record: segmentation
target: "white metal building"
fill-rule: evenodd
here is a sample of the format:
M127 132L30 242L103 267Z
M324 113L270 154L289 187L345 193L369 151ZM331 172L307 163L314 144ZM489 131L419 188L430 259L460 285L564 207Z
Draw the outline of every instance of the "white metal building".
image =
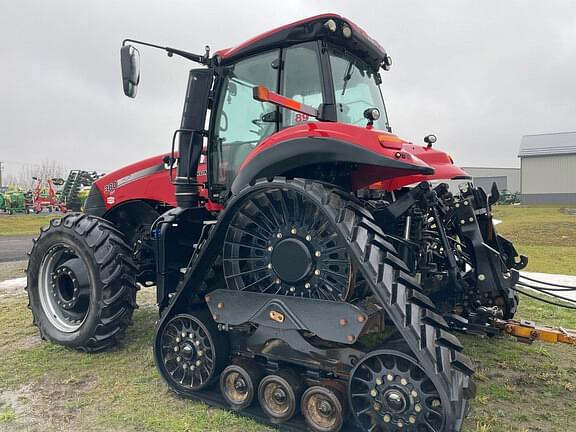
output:
M472 176L472 181L476 186L480 186L489 194L493 183L496 182L498 188L501 192L506 190L512 193L520 192L520 168L503 168L481 167L462 167L466 172Z
M537 203L553 203L572 204L576 203L576 132L568 132L566 133L559 133L532 135L527 135L522 137L519 153L519 157L521 161L521 201L526 204Z

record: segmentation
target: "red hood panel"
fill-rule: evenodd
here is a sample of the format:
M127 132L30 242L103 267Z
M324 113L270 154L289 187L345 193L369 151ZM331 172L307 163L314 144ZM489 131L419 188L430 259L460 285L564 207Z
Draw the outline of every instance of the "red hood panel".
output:
M400 138L393 134L371 128L340 123L324 122L310 122L303 124L292 126L272 135L260 143L248 156L244 161L241 168L245 166L258 154L262 151L268 149L281 142L301 138L328 138L350 143L391 159L399 159L403 162L418 166L434 168L434 173L429 175L415 174L411 172L398 170L394 171L371 167L360 168L352 180L356 189L365 187L377 181L382 181L381 187L391 190L417 182L442 179L446 180L458 177L468 177L467 173L454 165L452 160L447 153L428 147L415 145Z
M174 186L169 182L169 172L164 163L165 154L161 154L132 164L121 168L106 175L96 181L95 184L99 190L104 200L107 209L114 207L123 202L134 200L148 200L165 203L172 206L176 206Z
M445 152L426 146L418 146L411 143L406 143L402 146L402 150L411 154L434 168L435 172L431 175L413 175L394 178L386 180L382 182L382 187L388 190L394 190L405 186L424 181L443 180L449 180L459 178L470 178L470 175L461 168L454 165L452 158Z

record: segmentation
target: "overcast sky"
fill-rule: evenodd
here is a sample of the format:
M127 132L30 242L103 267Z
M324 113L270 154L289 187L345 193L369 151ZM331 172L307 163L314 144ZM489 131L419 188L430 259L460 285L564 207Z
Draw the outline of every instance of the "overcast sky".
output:
M16 173L21 163L37 163L49 159L60 159L67 168L109 171L136 160L169 150L172 132L179 124L189 61L167 57L160 51L141 49L142 79L137 100L126 99L121 90L119 48L123 38L130 37L201 53L206 43L215 50L237 44L263 31L308 16L325 12L338 12L360 25L384 46L395 62L390 72L383 73L383 90L393 131L404 138L419 143L428 132L438 135L437 146L449 152L460 166L518 166L517 152L522 134L576 131L576 3L572 0L479 0L293 1L218 1L4 0L0 1L0 157L9 173Z

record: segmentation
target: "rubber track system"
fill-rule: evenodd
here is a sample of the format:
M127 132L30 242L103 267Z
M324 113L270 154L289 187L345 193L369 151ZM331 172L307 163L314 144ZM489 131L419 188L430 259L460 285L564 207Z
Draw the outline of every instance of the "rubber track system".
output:
M80 213L69 213L59 219L50 220L50 226L42 228L40 235L34 242L29 258L26 289L29 299L29 307L32 311L34 325L38 326L42 339L68 346L84 352L96 352L104 350L116 344L132 322L133 310L137 308L136 299L137 288L134 276L136 268L132 261L132 252L123 235L115 226L105 219ZM90 287L90 309L85 321L77 332L79 337L62 337L62 333L56 331L47 321L38 299L39 283L39 271L46 253L56 244L68 244L82 253L89 268L88 272L96 283Z
M446 414L448 419L454 419L446 432L460 431L468 406L468 399L474 396L475 388L472 380L473 366L468 357L461 353L463 348L458 339L448 331L448 325L443 318L436 313L435 307L429 298L423 293L419 284L408 272L406 265L398 257L395 248L385 240L382 230L376 225L368 211L337 193L328 190L320 184L307 182L303 185L305 190L320 199L327 213L331 215L341 234L348 240L350 255L355 259L364 278L385 309L388 318L392 320L417 360L430 377L441 394L443 407L450 407Z
M227 207L221 214L198 258L180 285L167 312L162 318L161 323L183 307L188 286L193 286L202 280L203 267L214 259L214 249L221 250L223 235L236 210L249 195L263 189L291 189L303 194L320 206L332 221L338 233L346 239L350 256L355 260L364 279L385 310L387 316L394 324L420 365L427 373L438 390L448 420L444 432L460 432L469 404L468 400L474 397L475 387L472 379L473 369L471 361L461 352L463 348L458 339L448 332L448 324L436 311L434 304L422 291L416 279L409 275L407 267L398 256L394 246L385 240L384 232L375 223L370 213L357 202L347 197L345 192L330 186L309 180L299 179L287 180L279 177L270 180L262 179L247 187L230 200ZM218 406L223 407L222 400L212 390L187 396ZM281 430L301 430L301 419L294 419L280 426ZM261 421L268 421L260 414L255 414L252 409L244 413ZM348 420L344 430L357 430Z

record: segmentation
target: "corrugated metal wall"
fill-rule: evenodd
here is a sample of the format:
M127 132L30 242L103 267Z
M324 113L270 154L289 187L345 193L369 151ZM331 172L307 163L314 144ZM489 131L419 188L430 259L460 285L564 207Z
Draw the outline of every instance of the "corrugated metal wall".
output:
M473 177L476 184L479 181L483 182L483 186L488 183L491 185L495 180L501 190L505 188L509 191L514 193L516 192L520 192L520 168L501 168L479 167L464 167L462 168ZM501 178L506 177L505 186L502 184ZM488 179L492 176L492 180Z
M521 177L522 187L522 194L576 194L576 154L570 155L558 155L548 156L526 157L521 158L522 173Z
M489 177L474 177L473 182L476 187L481 187L488 193L490 193L493 183L496 183L499 190L500 191L508 190L507 180L507 176L493 176Z

